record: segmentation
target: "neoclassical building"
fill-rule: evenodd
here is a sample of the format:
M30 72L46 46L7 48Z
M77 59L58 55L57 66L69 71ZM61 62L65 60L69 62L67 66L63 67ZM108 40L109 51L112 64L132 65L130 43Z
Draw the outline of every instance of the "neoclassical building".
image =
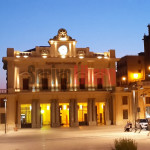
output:
M130 57L131 56L124 57L119 60L115 56L115 50L110 50L107 52L100 53L90 52L89 47L83 48L77 48L76 45L77 41L69 36L68 37L66 29L59 29L58 34L48 41L49 46L37 46L34 48L22 52L11 48L7 48L7 57L3 57L3 67L6 71L7 81L7 89L3 90L0 90L0 129L4 129L6 124L6 129L13 129L14 127L21 128L40 128L44 126L57 127L63 126L66 127L74 127L86 125L108 125L112 124L117 125L125 125L128 120L134 122L136 119L150 117L150 92L149 71L145 71L144 62L145 58L143 55ZM148 48L149 36L144 36L146 47L147 56L150 50ZM116 85L116 64L118 60L118 64L117 81L119 82L119 86ZM135 86L134 74L138 74L138 73L142 75L136 76L136 84ZM149 60L146 59L147 67L148 67ZM143 77L138 81L139 77Z
M4 99L7 99L7 128L12 128L14 127L23 128L27 127L38 128L44 125L48 125L52 127L67 126L73 127L83 125L90 125L113 124L113 102L111 93L115 90L116 82L115 64L117 60L115 56L115 50L109 50L108 52L98 53L90 52L89 47L83 48L77 48L76 45L77 41L69 36L68 37L66 29L59 29L58 34L48 41L50 46L36 46L35 48L22 52L9 47L7 50L7 57L3 57L4 68L7 72L7 91L0 95L1 101L0 113L1 127L3 127L5 122Z

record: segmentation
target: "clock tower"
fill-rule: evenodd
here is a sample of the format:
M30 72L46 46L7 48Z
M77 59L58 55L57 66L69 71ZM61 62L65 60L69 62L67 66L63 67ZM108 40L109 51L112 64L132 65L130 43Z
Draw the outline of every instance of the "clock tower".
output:
M69 36L67 35L67 31L64 29L62 28L58 30L58 34L56 36L55 35L53 39L51 39L48 41L50 45L50 53L51 57L59 57L63 58L70 57L76 57L76 43L77 43L75 39L73 39Z

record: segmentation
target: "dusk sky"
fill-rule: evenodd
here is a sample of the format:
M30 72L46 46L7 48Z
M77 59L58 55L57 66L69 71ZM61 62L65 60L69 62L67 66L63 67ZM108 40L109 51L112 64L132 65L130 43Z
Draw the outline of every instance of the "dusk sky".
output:
M57 34L58 28L65 28L71 37L77 40L77 47L90 47L90 50L96 52L104 52L110 49L116 49L116 55L118 58L127 55L135 55L139 52L144 51L144 47L142 39L144 34L148 34L148 30L147 26L150 22L150 0L0 0L0 58L5 57L7 48L13 48L16 50L24 51L35 47L36 46L48 46L48 40ZM4 63L0 62L0 88L5 88L5 76L6 72L2 68Z

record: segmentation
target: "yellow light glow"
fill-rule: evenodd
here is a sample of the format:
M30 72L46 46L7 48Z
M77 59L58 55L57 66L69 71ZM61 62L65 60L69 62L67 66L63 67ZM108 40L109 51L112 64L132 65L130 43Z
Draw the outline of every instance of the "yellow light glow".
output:
M101 56L97 56L98 59L101 59L103 57Z
M80 105L80 109L82 109L82 105Z
M62 38L61 36L60 40L62 41L66 41L68 39L65 37Z
M148 70L150 70L150 66L148 66Z
M46 55L41 56L45 59L46 57L47 59L47 55Z
M108 56L104 56L104 59L108 59Z
M67 106L65 105L63 105L63 109L66 110Z
M82 55L80 55L79 58L82 59L85 57Z
M20 58L20 55L16 55L16 58Z
M26 55L22 56L25 58L28 58L28 56Z
M42 115L44 112L44 110L41 110Z
M73 45L75 45L75 41L74 40Z
M103 103L101 106L102 110L103 108Z
M47 110L50 110L50 106L47 106Z
M126 77L122 77L122 80L125 81L126 81Z
M61 58L65 58L66 56L65 55L61 55Z
M20 92L20 89L15 89L15 92Z
M140 76L136 73L133 74L134 79L138 79L139 77Z
M30 104L30 109L31 111L32 107Z
M55 42L52 40L49 42L52 44Z

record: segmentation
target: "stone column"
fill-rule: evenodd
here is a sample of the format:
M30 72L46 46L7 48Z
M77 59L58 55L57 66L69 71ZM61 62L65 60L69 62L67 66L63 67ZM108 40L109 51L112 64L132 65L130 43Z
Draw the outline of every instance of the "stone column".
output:
M17 101L16 102L16 116L17 114L16 119L17 127L20 128L21 128L21 105L19 100Z
M110 110L109 109L109 100L107 98L105 105L105 117L106 125L110 125L111 123L110 117L109 114Z
M36 106L36 127L39 128L41 127L40 117L41 117L40 107L40 103L41 102L37 101Z
M37 118L36 111L37 110L36 105L36 100L33 100L32 103L32 111L31 115L32 113L31 117L32 123L32 128L36 128L36 122Z
M88 101L88 122L89 126L96 125L96 116L95 103L95 99L91 98L89 98Z
M40 104L38 100L32 100L32 112L31 115L32 113L31 117L32 123L32 128L40 128Z
M77 101L78 100L72 99L70 100L69 109L69 123L70 127L75 127L79 126L78 117Z
M60 125L60 112L58 100L54 99L52 100L51 101L51 127L59 127Z

